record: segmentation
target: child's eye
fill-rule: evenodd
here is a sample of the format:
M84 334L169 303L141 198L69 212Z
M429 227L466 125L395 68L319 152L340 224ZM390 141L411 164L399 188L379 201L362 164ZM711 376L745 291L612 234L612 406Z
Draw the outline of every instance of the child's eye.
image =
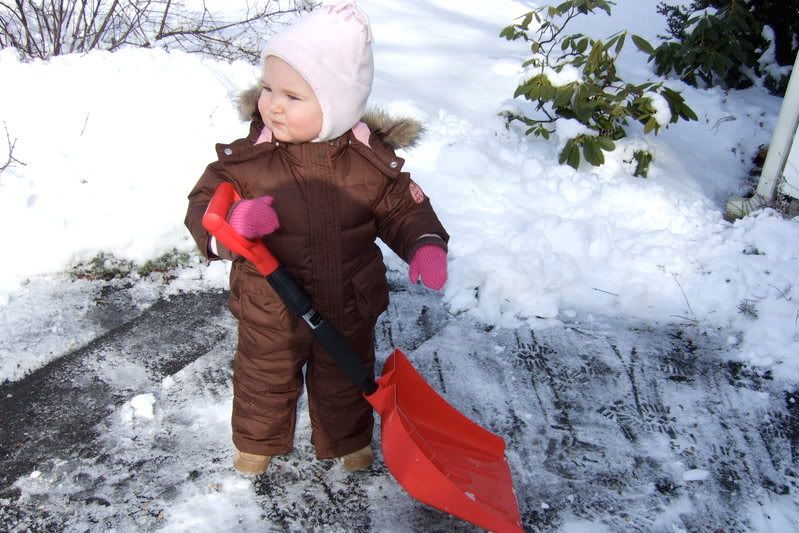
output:
M289 97L289 99L297 101L300 100L298 97L292 95L288 95Z
M266 86L262 86L262 88L264 91L271 92L271 88Z

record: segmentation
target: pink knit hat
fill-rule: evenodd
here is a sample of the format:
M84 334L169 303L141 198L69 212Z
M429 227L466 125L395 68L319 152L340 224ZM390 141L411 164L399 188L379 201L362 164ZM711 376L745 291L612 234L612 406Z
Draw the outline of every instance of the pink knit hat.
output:
M264 60L271 55L282 59L300 73L316 94L323 116L321 131L315 142L336 138L349 130L361 119L370 93L374 75L374 68L371 44L373 40L368 18L356 5L355 0L345 0L330 6L324 6L299 19L286 30L276 35L268 44L263 53Z

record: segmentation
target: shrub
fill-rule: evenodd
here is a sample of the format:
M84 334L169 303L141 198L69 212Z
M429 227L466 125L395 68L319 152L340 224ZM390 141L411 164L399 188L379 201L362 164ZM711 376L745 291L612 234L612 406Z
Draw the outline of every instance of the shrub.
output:
M138 270L139 276L146 277L154 273L167 274L180 268L184 268L190 264L191 260L191 255L187 252L178 250L174 248L173 249L154 259L146 261Z
M609 14L614 3L608 0L568 0L557 6L546 6L520 16L521 21L503 29L500 36L512 41L522 39L529 44L532 55L522 64L527 70L524 78L515 91L514 98L521 96L535 104L536 116L530 117L517 110L501 112L508 125L516 120L528 126L526 133L549 139L556 121L563 119L576 119L586 130L569 139L560 154L559 161L577 169L582 157L595 167L604 163L604 152L615 150L615 141L626 136L626 127L631 119L643 124L645 133L658 132L660 128L681 120L697 120L696 116L679 93L658 83L630 84L618 77L615 62L629 36L638 48L650 53L654 49L642 38L624 31L610 36L604 41L578 33L568 35L564 33L566 25L577 16L601 10Z
M690 85L717 86L727 89L745 88L757 83L763 83L773 92L783 95L787 84L789 68L780 68L780 65L793 65L797 50L796 33L799 28L799 0L694 0L688 7L671 5L662 1L657 10L666 16L671 39L661 44L649 55L659 76L673 73Z
M112 254L104 252L100 252L87 262L81 262L74 266L70 271L70 276L74 279L102 280L109 281L113 279L128 277L135 269L135 265L130 261L118 258Z
M146 277L155 274L160 274L168 280L173 278L176 270L187 267L191 262L191 254L173 249L160 256L146 261L143 265L139 266L132 261L120 258L110 253L103 251L98 252L94 257L84 262L80 262L72 267L69 272L72 279L104 280L108 281L120 278L126 278L137 275L142 277Z
M229 20L210 12L203 4L202 12L190 11L180 1L166 0L109 0L19 1L13 3L0 2L0 48L12 47L19 51L25 59L38 58L42 59L73 52L85 52L96 49L113 51L124 45L143 47L157 46L199 53L226 60L243 59L258 63L264 35L270 34L269 26L276 17L293 12L310 10L316 5L308 0L291 0L283 3L266 0L257 0L252 4L246 1L244 12L234 19Z

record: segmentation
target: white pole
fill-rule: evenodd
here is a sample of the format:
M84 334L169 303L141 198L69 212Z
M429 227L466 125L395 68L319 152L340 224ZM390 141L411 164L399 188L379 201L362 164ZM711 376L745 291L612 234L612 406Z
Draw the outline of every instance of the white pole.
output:
M778 182L783 173L786 162L788 158L793 140L799 126L799 53L797 56L778 118L777 123L758 184L757 194L770 201L774 198Z

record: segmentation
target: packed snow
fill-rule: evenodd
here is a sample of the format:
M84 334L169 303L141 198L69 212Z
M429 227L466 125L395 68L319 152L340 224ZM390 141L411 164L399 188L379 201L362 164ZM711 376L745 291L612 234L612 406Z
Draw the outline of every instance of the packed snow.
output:
M752 157L771 137L782 101L761 87L738 91L693 88L673 79L664 83L682 93L700 121L671 125L656 136L644 136L642 125L633 125L599 169L584 162L577 171L558 163L558 153L568 138L583 131L577 121L562 121L551 141L524 136L523 127L507 127L497 114L507 108L530 109L523 100L512 100L527 47L498 38L501 28L542 1L360 1L374 26L376 73L371 104L423 120L428 132L419 147L404 153L405 167L430 197L449 234L449 280L442 297L450 315L466 314L489 327L569 328L595 314L644 322L688 324L726 339L725 358L755 365L790 390L799 376L799 221L766 208L732 224L722 219L726 198L746 192ZM68 272L102 252L139 265L175 250L193 255L168 277L132 275L134 300L119 321L153 304L159 296L227 287L228 265L201 261L183 224L187 194L207 164L215 159L214 144L240 138L248 131L235 109L235 97L258 80L259 68L243 62L226 63L184 53L133 49L56 57L48 61L21 62L12 49L0 50L0 119L16 143L14 155L21 163L0 174L0 218L7 257L0 269L0 381L14 381L118 326L114 320L85 330L102 284L69 277ZM178 403L195 432L222 432L211 444L227 445L230 403L214 397L185 399L180 377L166 376L159 391L137 390L109 421L124 438L108 445L124 451L151 437L161 423L158 406L166 399ZM169 530L224 529L227 508L255 522L262 509L247 496L250 483L231 474L202 489L186 489L163 525ZM603 14L576 20L572 29L602 38L626 28L653 41L665 31L665 19L655 13L656 0L618 0L611 18ZM797 522L792 499L751 507L751 521L764 529ZM635 83L656 79L645 59L629 42L618 63L620 76ZM699 465L674 465L675 477L699 486L709 473ZM654 154L648 179L634 177L633 151L645 148ZM133 366L106 370L108 381L145 383L145 376ZM561 527L564 532L610 531L576 517ZM29 475L29 490L48 491L37 469ZM406 265L384 246L389 268L404 272ZM668 107L653 96L660 125L668 123ZM5 161L6 142L0 129L0 161ZM511 355L501 346L495 346L495 360ZM678 514L685 503L678 501L666 512ZM484 390L492 399L507 391ZM565 70L562 80L571 80L575 73Z

